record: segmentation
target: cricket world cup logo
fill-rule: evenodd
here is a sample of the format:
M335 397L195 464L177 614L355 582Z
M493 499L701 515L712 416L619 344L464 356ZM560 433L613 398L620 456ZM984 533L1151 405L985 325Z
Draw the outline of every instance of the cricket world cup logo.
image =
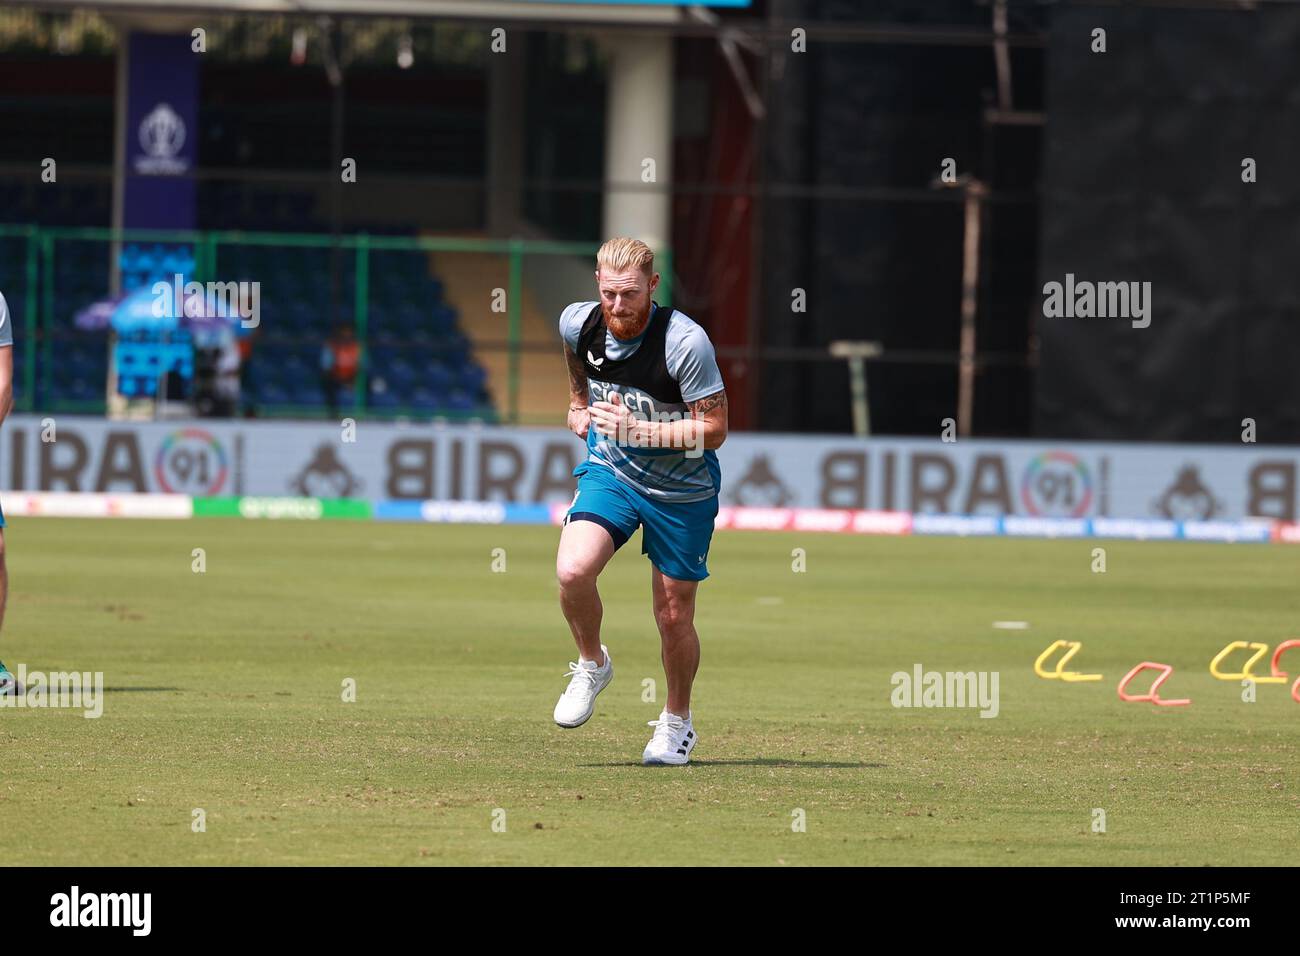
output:
M161 102L143 118L139 126L138 132L140 147L145 155L136 159L134 164L137 171L143 173L175 175L186 171L188 163L178 157L186 139L186 128L183 119L167 102Z

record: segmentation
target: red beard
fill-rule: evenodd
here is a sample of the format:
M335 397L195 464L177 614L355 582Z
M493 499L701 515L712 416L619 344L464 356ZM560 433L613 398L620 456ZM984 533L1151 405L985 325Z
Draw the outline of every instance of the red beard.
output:
M617 339L630 339L635 337L643 331L647 325L652 305L649 301L642 311L634 317L622 318L611 315L609 308L602 303L601 308L607 326Z

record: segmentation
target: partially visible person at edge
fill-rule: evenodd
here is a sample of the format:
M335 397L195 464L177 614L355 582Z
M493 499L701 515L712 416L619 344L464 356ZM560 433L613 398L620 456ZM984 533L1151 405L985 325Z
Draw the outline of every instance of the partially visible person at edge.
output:
M4 296L0 292L0 425L8 417L13 407L13 342L12 323ZM5 522L2 511L0 511L0 630L2 630L8 592L8 580L6 560L6 545L4 532ZM21 695L25 690L0 660L0 695L16 694Z

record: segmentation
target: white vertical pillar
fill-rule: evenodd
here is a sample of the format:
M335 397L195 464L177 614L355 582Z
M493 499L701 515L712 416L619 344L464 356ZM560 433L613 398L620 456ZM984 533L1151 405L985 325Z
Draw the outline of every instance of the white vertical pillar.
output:
M671 35L639 35L627 33L606 37L605 48L611 57L606 114L606 152L605 175L608 185L604 199L602 240L615 236L629 236L641 239L657 251L668 248L671 240L671 196L668 189L672 175L673 48ZM642 182L646 159L654 161L655 182Z

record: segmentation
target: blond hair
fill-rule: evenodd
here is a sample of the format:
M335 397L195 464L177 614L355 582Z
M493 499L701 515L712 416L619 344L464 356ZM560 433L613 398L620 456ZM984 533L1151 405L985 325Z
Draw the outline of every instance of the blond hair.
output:
M646 276L653 275L654 253L642 240L625 237L611 238L601 246L596 256L598 271L607 268L612 272L621 272L633 268L639 268Z

